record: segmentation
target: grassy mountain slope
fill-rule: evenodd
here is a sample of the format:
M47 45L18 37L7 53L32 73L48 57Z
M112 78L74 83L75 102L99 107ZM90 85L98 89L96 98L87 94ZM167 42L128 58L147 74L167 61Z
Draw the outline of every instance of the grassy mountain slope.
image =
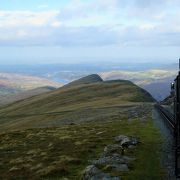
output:
M118 80L104 82L100 81L91 83L78 83L75 85L64 88L60 88L54 91L26 99L6 106L0 109L0 129L2 133L0 135L0 144L1 142L0 153L4 156L0 156L0 179L64 179L77 180L81 179L82 171L89 165L90 161L100 156L103 151L105 146L114 143L114 138L121 134L138 137L142 143L134 150L130 149L125 151L125 155L138 159L131 163L129 172L116 172L115 176L119 176L123 179L139 179L146 177L149 179L163 179L164 174L160 166L160 146L161 141L159 133L152 123L151 110L153 99L148 93L129 81ZM105 170L113 175L114 172L107 169Z
M12 104L5 107L1 108L0 113L0 117L1 129L16 129L38 127L42 127L58 125L70 123L75 122L81 122L102 119L115 111L115 116L119 107L131 107L137 105L141 102L152 102L153 99L148 93L132 83L128 81L123 81L120 80L116 81L99 82L86 84L78 84L76 85L58 89L54 91L37 96L26 99ZM87 114L93 114L93 116L87 117Z

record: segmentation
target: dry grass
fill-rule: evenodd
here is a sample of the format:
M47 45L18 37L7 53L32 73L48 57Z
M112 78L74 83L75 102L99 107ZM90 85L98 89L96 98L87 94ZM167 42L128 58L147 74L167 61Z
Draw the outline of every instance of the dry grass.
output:
M1 156L0 159L0 172L1 178L11 178L15 176L17 179L30 178L34 179L45 178L61 178L66 177L70 179L80 179L82 170L88 165L88 161L98 157L106 145L113 143L114 137L120 134L132 135L141 138L142 144L134 151L130 150L126 152L129 155L138 159L132 165L130 173L120 173L119 175L127 178L137 177L135 178L141 177L140 174L149 177L157 177L159 180L163 175L160 167L159 156L160 151L159 144L161 143L158 132L153 126L149 119L146 123L135 120L130 123L127 120L117 121L102 123L90 123L79 125L74 125L64 126L61 128L55 128L33 129L3 134L0 137L1 146L0 151ZM147 171L143 170L145 165ZM148 151L150 147L152 151ZM155 153L158 156L154 156Z

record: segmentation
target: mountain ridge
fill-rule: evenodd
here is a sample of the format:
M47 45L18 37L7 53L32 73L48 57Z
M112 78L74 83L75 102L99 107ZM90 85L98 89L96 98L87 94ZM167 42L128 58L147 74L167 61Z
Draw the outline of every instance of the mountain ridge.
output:
M132 81L132 82L149 92L156 100L160 101L167 97L170 93L170 84L174 79L176 77L177 71L174 69L170 71L171 70L163 69L150 69L152 70L140 71L114 71L104 72L100 73L100 76L105 80L120 79L124 79Z
M112 109L117 106L122 107L130 107L135 106L141 103L147 102L152 103L154 100L151 95L134 84L132 82L125 80L102 81L102 80L98 78L98 83L97 80L89 83L89 77L92 77L92 76L87 76L88 82L84 81L79 84L75 83L75 84L65 88L60 88L56 90L33 97L19 101L3 107L0 110L0 123L6 127L5 130L9 125L12 129L16 129L24 127L28 128L37 127L52 126L53 124L60 125L65 123L66 124L70 122L78 122L83 121L83 118L88 111L90 115L94 111L98 110L91 118L95 120L101 112L98 113L99 110L105 108ZM99 77L94 75L93 77ZM108 113L108 111L103 113Z
M63 85L64 89L66 87L77 86L83 84L88 84L92 83L103 82L103 79L97 74L90 74L92 75L88 75L77 80L75 80L71 82L64 86Z

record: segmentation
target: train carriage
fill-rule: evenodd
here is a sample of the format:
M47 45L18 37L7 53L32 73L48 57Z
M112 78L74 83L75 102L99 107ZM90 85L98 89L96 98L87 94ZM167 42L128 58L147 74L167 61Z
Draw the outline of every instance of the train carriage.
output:
M174 131L175 145L175 172L177 177L180 177L180 59L179 61L179 72L176 78L172 84L171 85L171 95L175 96L174 97L174 113L175 127Z

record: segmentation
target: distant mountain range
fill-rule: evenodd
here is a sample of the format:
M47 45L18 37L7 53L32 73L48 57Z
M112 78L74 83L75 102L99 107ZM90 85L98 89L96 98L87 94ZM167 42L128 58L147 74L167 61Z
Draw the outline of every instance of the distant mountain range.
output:
M178 70L178 64L174 63L175 64L163 64L161 65L155 64L152 65L148 63L146 64L139 64L133 65L133 64L118 66L119 65L114 66L109 64L109 70L107 64L102 65L106 67L105 69L92 68L92 69L84 70L82 65L82 69L74 70L69 70L65 71L65 70L60 71L50 72L45 75L49 78L58 82L64 82L65 84L73 81L89 74L96 73L98 73L104 80L123 79L129 80L151 93L154 98L159 101L163 100L165 98L169 95L170 91L170 83L173 81L177 74Z
M0 106L8 105L8 104L19 101L25 99L35 96L39 95L40 94L46 93L52 91L56 89L55 87L47 86L43 87L41 87L30 90L27 90L25 91L12 94L1 95L0 98Z
M46 78L39 77L35 76L28 75L16 73L0 73L0 97L2 97L5 95L13 94L22 92L27 90L31 90L36 88L48 86L57 88L58 87L62 86L62 84L55 82Z
M170 93L170 83L175 79L177 72L176 70L172 69L173 70L154 69L153 70L139 71L113 71L100 73L100 75L104 80L123 79L129 80L148 91L154 98L158 100L162 100L167 97Z

